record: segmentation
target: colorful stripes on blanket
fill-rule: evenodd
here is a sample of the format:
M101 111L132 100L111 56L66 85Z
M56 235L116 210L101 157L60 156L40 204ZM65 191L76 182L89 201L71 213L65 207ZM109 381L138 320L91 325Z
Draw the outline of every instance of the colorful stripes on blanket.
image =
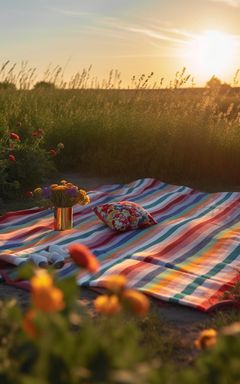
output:
M153 179L141 179L126 185L108 185L89 192L91 203L84 207L74 207L74 229L63 232L53 232L53 213L49 210L33 209L9 213L0 219L0 259L16 265L17 259L33 252L41 251L51 244L57 244L65 249L70 243L81 242L88 246L101 262L101 271L96 275L80 274L77 283L94 287L101 287L102 282L107 275L120 273L127 276L130 287L138 289L158 299L193 307L205 311L211 309L221 300L223 292L231 287L239 279L240 257L240 192L228 192L209 194L192 190L187 187L169 185ZM116 233L100 222L93 212L93 208L99 204L122 200L129 200L140 204L154 216L158 224L143 230L135 230L124 233ZM59 272L60 277L69 276L76 272L76 266L69 262Z

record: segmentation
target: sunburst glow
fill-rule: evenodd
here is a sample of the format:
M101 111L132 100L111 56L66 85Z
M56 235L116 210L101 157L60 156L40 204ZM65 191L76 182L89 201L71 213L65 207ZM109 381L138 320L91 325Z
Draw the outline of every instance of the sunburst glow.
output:
M190 65L195 73L199 74L199 77L207 79L206 78L214 75L225 78L229 75L233 73L234 69L236 66L236 45L235 38L231 35L216 31L208 31L194 38L190 43L188 54L190 60Z

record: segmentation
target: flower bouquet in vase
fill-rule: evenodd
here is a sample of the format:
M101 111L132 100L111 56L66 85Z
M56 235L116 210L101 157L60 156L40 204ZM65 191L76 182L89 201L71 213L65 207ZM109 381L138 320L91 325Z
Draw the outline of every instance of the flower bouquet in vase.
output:
M53 184L47 187L37 188L33 191L33 195L37 200L39 206L46 208L52 208L54 211L54 230L58 230L60 231L70 229L73 227L73 206L77 204L84 205L88 204L91 201L85 190L81 189L73 184L63 180L58 184Z

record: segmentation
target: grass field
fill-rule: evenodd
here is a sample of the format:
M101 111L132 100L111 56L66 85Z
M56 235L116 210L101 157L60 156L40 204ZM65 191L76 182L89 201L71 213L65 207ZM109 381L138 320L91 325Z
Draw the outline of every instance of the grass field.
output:
M64 154L57 159L59 170L77 171L81 173L105 176L154 177L171 182L198 185L234 187L240 184L240 114L239 93L233 89L225 93L203 89L133 90L54 90L12 91L1 90L0 95L0 126L19 132L23 138L27 131L43 128L46 133L46 147L60 141L65 144ZM17 128L19 121L22 126Z

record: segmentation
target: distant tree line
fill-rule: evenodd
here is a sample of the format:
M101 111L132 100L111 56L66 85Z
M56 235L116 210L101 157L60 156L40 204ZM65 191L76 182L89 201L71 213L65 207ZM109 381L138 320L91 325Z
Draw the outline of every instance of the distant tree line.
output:
M214 75L210 79L206 84L206 87L212 89L216 89L227 90L231 88L231 85L230 85L226 83L222 83L221 80Z
M230 84L226 83L223 83L219 78L214 75L207 81L206 86L207 88L212 89L218 89L224 91L224 90L228 90L232 88ZM56 87L54 83L45 81L38 81L34 86L33 88L37 90L44 89L42 90L56 89ZM0 82L0 90L15 90L17 89L15 84L11 82L7 81L4 81Z
M49 90L50 89L54 89L56 88L55 84L50 82L44 81L39 81L34 85L34 89L45 89ZM0 82L0 90L15 90L17 89L15 84L11 82L7 81L2 81L4 82Z

